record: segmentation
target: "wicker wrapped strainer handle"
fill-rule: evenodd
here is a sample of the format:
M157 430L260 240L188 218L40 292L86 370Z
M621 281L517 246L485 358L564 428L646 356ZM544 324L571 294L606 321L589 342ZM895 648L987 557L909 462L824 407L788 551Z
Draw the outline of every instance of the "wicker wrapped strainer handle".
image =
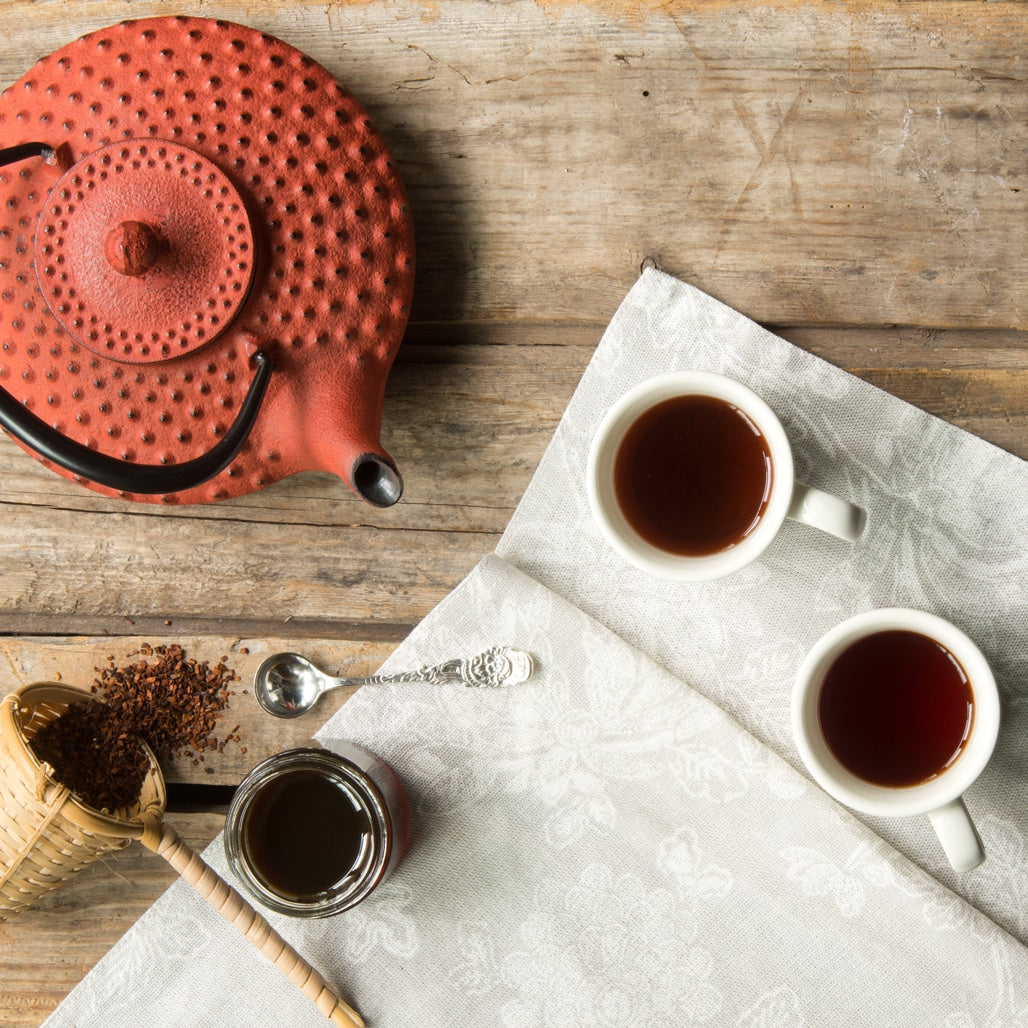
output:
M259 913L230 886L187 844L181 840L174 828L155 817L147 817L140 840L148 848L162 857L205 899L228 921L232 924L289 978L315 1005L319 1011L340 1028L365 1028L365 1022L358 1013L330 990L319 973L278 934Z

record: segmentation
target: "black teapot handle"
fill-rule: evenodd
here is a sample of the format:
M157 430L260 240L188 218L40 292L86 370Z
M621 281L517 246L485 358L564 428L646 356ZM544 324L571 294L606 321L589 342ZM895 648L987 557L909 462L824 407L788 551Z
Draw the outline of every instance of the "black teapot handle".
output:
M121 492L144 495L169 494L184 491L208 481L227 467L238 453L253 427L270 379L272 364L266 352L258 351L252 357L256 371L236 419L221 440L206 453L197 458L177 464L155 465L129 462L103 454L64 436L30 411L0 386L0 427L40 456L77 476ZM32 142L0 149L0 166L32 157L40 157L49 163L59 160L59 150L44 143Z
M157 465L128 462L99 452L64 436L26 408L0 387L0 426L41 457L84 479L123 492L144 495L167 494L188 490L214 477L231 463L248 437L260 408L270 379L272 365L266 353L259 351L252 357L257 369L236 419L219 442L200 457L177 464Z

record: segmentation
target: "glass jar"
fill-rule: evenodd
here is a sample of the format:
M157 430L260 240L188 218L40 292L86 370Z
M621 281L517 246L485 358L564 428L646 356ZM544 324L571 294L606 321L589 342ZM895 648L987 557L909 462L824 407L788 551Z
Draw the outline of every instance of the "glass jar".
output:
M410 831L409 806L400 780L381 758L350 742L331 750L306 747L283 751L257 765L237 788L226 818L224 838L227 861L248 893L270 910L302 917L326 917L356 905L391 874L406 850Z

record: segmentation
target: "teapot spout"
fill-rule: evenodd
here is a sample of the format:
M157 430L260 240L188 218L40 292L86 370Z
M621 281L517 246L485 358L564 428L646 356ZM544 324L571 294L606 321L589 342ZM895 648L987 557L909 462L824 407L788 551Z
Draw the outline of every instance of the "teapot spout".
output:
M368 503L378 507L387 507L393 505L400 499L403 489L402 478L394 463L386 454L369 452L361 454L353 461L348 479L350 485L354 492Z
M403 491L403 480L395 463L379 442L381 418L381 400L369 391L350 391L347 404L337 393L334 403L316 403L316 413L308 422L308 444L312 467L334 473L344 480L358 497L375 507L390 507L400 499Z
M296 426L301 424L306 468L332 473L344 480L358 497L376 507L391 507L402 497L403 481L395 462L382 446L381 435L386 380L394 350L374 358L353 348L340 347L339 353L331 354L318 350L302 355L307 361L301 363L300 355L280 351L282 360L297 362L289 367L293 374L281 376L286 401L281 404L281 433L283 438L296 437ZM273 407L276 416L280 415L280 407Z

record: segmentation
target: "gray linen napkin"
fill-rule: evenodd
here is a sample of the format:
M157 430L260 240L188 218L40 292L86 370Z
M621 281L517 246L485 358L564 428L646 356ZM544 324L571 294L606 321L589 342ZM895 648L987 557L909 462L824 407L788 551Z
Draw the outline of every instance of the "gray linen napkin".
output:
M495 692L409 685L363 689L324 727L321 742L350 738L382 754L408 785L417 826L412 847L394 877L361 906L321 923L269 918L375 1026L778 1025L956 1025L1024 1023L1028 1015L1024 748L1025 538L1028 480L1023 463L803 353L692 288L649 270L617 312L499 549L429 616L386 663L393 671L502 643L532 650L540 668L530 683ZM863 504L872 518L866 536L855 548L803 526L789 525L761 561L723 582L686 586L648 580L607 550L589 519L581 477L589 437L605 406L639 379L676 366L724 371L756 388L775 406L793 440L801 478ZM921 606L952 618L978 641L998 672L1005 718L996 759L967 798L990 855L984 866L964 877L950 874L930 830L919 822L863 824L814 786L800 770L788 732L788 695L802 653L824 630L855 611L888 603ZM317 1025L322 1020L290 985L180 882L137 923L50 1019L48 1025ZM205 856L225 874L219 839Z

